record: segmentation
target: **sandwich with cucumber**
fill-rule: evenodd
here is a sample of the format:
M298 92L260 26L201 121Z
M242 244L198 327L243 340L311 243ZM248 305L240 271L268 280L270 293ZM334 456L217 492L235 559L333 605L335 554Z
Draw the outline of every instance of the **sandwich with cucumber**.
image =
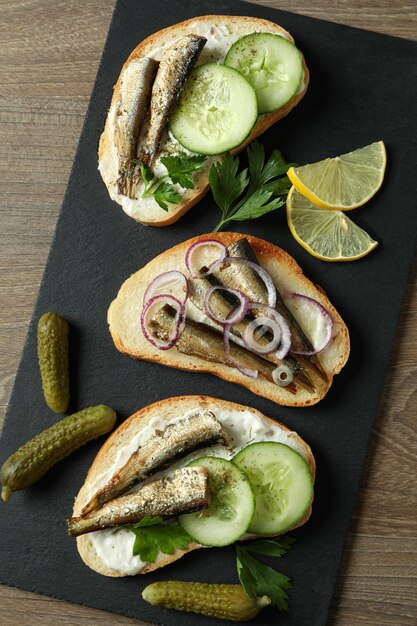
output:
M142 409L126 420L107 440L98 454L75 501L72 517L68 519L69 534L77 538L77 546L82 559L91 568L104 575L117 577L147 573L171 563L193 550L203 547L224 546L256 537L277 536L305 523L311 514L314 493L315 461L310 448L299 435L253 408L207 396L183 396L165 399Z
M180 369L213 374L228 381L243 385L251 391L282 405L303 407L317 403L329 390L334 376L342 369L349 355L349 333L340 315L322 290L308 279L292 257L280 248L256 237L229 232L200 235L168 249L128 278L121 287L108 312L109 329L117 349L133 358L151 361Z
M99 146L99 170L111 196L129 216L144 224L162 226L175 222L207 192L209 171L213 163L221 161L227 152L240 152L250 142L291 111L303 96L308 86L309 73L302 54L289 33L275 23L260 18L218 15L197 17L171 26L148 37L135 48L124 64L116 84Z

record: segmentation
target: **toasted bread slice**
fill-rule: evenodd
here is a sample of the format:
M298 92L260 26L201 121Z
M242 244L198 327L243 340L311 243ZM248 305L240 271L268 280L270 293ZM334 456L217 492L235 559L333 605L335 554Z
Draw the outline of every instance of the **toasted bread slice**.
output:
M88 501L92 494L106 482L106 477L113 474L121 465L121 451L128 446L138 433L149 426L152 419L158 418L158 430L164 427L160 424L161 419L167 422L196 410L209 409L219 420L223 411L234 412L238 419L248 419L249 413L255 423L259 419L269 432L272 427L275 432L275 439L290 446L303 456L307 462L314 480L316 468L315 462L311 449L297 434L278 422L264 415L255 409L231 402L207 396L181 396L166 399L145 407L128 418L106 441L93 462L84 483L75 500L73 514L75 516L79 515L83 507ZM99 573L108 576L118 577L127 575L125 570L109 567L98 554L94 538L95 532L77 538L77 546L81 557L88 566ZM155 562L147 564L139 572L144 574L174 562L189 552L202 547L196 543L191 543L186 550L178 550L172 555L160 554ZM300 526L307 521L311 513L311 504L304 517L296 526ZM258 440L269 440L264 438Z
M231 382L239 383L255 393L282 405L303 407L317 403L327 392L331 385L333 376L339 372L346 362L350 349L349 335L346 325L321 288L316 286L305 277L301 269L290 255L280 248L256 237L229 232L222 232L193 238L168 250L157 257L125 281L108 311L109 328L116 347L122 352L134 358L162 363L171 367L199 372L209 372ZM318 301L328 310L334 322L333 336L327 347L318 355L329 380L325 382L315 375L311 376L315 387L314 393L298 387L295 395L286 389L265 380L249 378L236 369L219 363L214 363L180 353L174 347L169 350L159 350L146 340L141 330L139 321L142 309L144 292L153 279L161 273L174 269L178 270L189 276L185 264L185 253L195 241L206 239L216 239L227 246L244 236L248 239L261 265L267 270L282 294L300 293ZM310 319L300 319L301 326L307 336L313 336L314 332Z
M207 37L208 40L198 60L197 65L209 62L223 62L228 50L233 43L243 36L255 32L265 32L279 35L293 42L291 35L278 25L270 21L258 18L220 15L209 15L191 19L177 24L153 34L138 45L129 56L122 69L121 74L133 58L147 56L160 60L163 51L169 47L179 38L187 34L194 34ZM220 159L222 155L207 158L204 169L194 175L194 190L181 190L182 198L178 204L169 206L169 210L165 211L157 204L153 197L141 198L132 200L118 193L117 189L118 167L118 159L114 136L115 128L116 105L119 95L120 76L115 86L109 111L99 145L99 169L112 199L119 203L127 214L141 223L156 226L165 226L175 222L202 198L208 190L208 173L213 162ZM238 147L232 153L237 153L244 149L252 140L262 134L273 124L288 114L304 96L309 82L309 72L303 58L304 75L300 89L287 104L271 113L260 115L249 137ZM170 137L170 149L179 152L184 149ZM165 143L169 140L166 132ZM161 146L164 151L164 139Z

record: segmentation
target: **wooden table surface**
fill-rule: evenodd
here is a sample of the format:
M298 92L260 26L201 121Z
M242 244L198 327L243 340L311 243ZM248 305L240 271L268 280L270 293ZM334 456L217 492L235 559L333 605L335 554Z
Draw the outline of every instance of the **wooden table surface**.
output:
M113 8L114 0L0 0L0 205L2 211L0 233L0 428L6 408L74 155ZM416 431L417 399L417 303L416 270L411 277L377 419L358 500L332 607L330 623L334 626L412 626L417 624L417 435ZM313 3L304 0L258 0L262 4L406 38L417 39L417 5L411 0L317 0ZM0 585L0 626L113 625L132 625L139 622Z

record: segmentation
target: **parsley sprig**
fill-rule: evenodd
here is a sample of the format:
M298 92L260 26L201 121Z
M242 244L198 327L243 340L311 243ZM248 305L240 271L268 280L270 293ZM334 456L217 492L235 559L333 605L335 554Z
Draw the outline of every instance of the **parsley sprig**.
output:
M265 164L265 147L258 141L253 141L247 149L248 163L249 167L238 172L240 163L239 158L228 153L220 163L213 163L209 173L209 183L215 200L222 212L222 217L213 232L217 232L228 222L232 220L240 221L250 219L254 219L279 208L284 204L284 198L280 197L287 194L291 185L286 173L292 164L287 163L279 150L274 150Z
M182 196L178 193L173 185L177 184L186 189L194 189L193 174L203 168L207 157L203 155L194 155L190 156L183 152L173 156L161 157L160 161L166 168L167 174L158 177L154 175L151 169L138 160L135 164L139 168L140 174L144 183L144 189L142 193L143 198L153 196L155 200L163 210L168 211L170 204L175 204L180 201Z
M273 606L282 611L288 611L288 601L289 597L287 591L292 588L291 580L285 575L271 567L254 558L251 553L256 553L264 555L280 557L284 555L294 542L293 538L287 536L283 536L278 538L273 538L257 541L247 545L236 545L237 561L237 570L240 581L246 593L251 597L261 597L265 595L269 597Z
M133 556L139 556L143 562L154 563L159 553L171 555L177 550L184 550L193 541L182 527L176 522L163 523L162 517L153 517L147 514L141 521L128 527L135 535L135 539L133 547Z

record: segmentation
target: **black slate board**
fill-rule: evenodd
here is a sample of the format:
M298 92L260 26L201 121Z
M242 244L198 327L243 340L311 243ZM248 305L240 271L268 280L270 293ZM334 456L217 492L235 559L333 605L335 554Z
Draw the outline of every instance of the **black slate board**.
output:
M299 539L289 554L277 565L294 579L290 613L278 617L281 625L314 626L325 624L391 348L410 263L414 254L416 229L415 126L417 44L233 0L216 3L209 0L153 1L120 0L116 7L54 239L14 387L1 441L0 460L4 460L16 447L57 419L44 405L36 363L36 321L44 310L57 310L71 322L72 411L95 403L107 403L117 410L120 421L139 408L170 395L204 393L254 406L298 431L313 447L318 465L315 507L310 523L293 534ZM128 359L117 352L107 331L106 310L124 279L158 253L191 236L210 231L218 217L209 196L174 226L164 229L146 229L129 218L109 198L96 168L96 147L121 64L139 41L154 31L191 16L220 12L227 14L253 15L276 21L291 32L305 54L311 73L311 85L305 98L291 114L267 132L263 140L268 150L278 146L291 161L307 162L338 154L383 138L388 149L388 167L385 184L374 200L351 216L382 244L369 257L353 264L326 264L311 257L294 242L286 226L284 211L237 227L241 230L267 239L289 251L312 280L322 285L346 321L351 332L352 348L350 361L320 405L307 409L285 409L212 376L182 372ZM8 505L0 505L0 582L164 625L207 625L213 620L150 607L140 600L140 592L150 581L166 579L237 582L233 548L194 552L174 565L143 578L110 579L95 574L81 563L73 540L67 537L64 520L71 512L73 498L81 485L89 465L102 442L95 442L73 455L31 489L14 495ZM265 610L253 624L274 624L278 618L273 610Z

